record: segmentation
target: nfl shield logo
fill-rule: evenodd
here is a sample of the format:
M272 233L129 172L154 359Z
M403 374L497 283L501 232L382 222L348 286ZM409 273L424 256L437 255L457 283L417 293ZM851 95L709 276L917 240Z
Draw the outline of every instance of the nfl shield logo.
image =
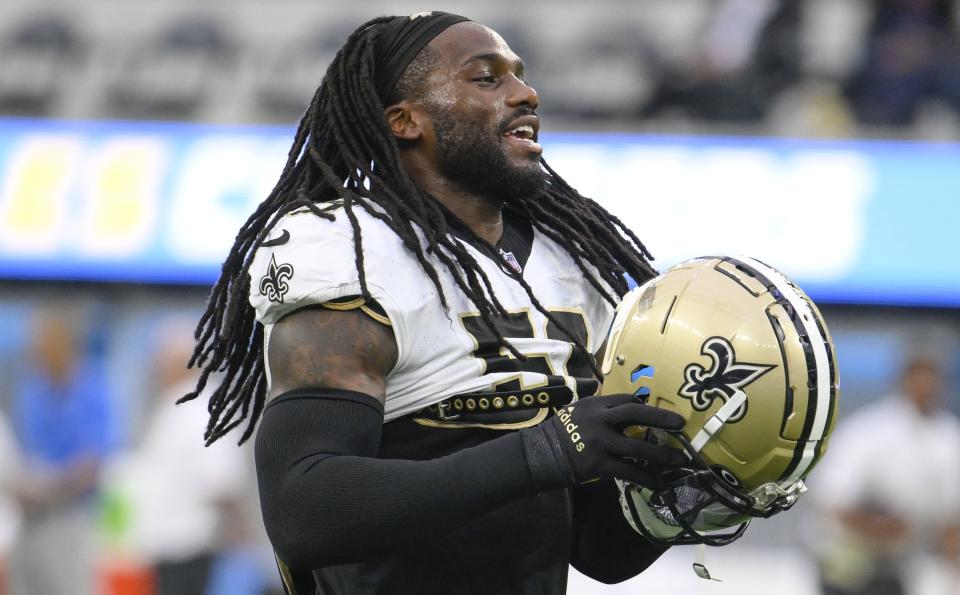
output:
M508 252L501 249L500 254L503 259L506 263L512 270L518 274L522 274L523 270L519 262L512 252Z

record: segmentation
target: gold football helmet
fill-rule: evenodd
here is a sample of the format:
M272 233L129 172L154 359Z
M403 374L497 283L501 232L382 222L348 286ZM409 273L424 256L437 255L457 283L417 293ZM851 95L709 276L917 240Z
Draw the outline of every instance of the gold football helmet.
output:
M628 293L619 306L609 333L601 369L604 375L602 394L635 393L649 404L677 412L686 420L684 431L672 434L636 427L626 429L628 436L670 444L684 450L691 464L680 470L663 472L660 486L651 488L618 481L625 516L633 528L657 544L702 543L720 546L739 538L753 517L768 517L791 507L806 489L803 480L824 454L836 419L838 373L834 348L823 318L809 297L783 274L749 257L699 257L678 265Z

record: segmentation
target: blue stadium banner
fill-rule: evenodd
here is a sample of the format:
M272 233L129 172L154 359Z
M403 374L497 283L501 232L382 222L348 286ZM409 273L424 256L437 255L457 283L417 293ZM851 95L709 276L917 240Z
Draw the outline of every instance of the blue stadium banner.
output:
M960 306L960 144L814 140L567 133L544 133L545 159L582 193L596 199L638 233L657 258L659 268L702 254L733 253L750 255L786 271L821 302ZM291 127L251 127L121 122L76 122L0 119L0 279L88 280L148 283L211 284L238 228L273 186L283 166L293 132Z

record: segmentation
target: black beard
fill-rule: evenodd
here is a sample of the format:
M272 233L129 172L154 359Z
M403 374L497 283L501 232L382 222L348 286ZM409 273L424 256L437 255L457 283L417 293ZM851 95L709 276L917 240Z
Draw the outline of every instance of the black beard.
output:
M490 131L477 121L459 119L451 116L448 111L441 108L431 111L439 158L438 168L440 173L457 184L465 191L483 198L495 204L513 204L536 198L546 189L546 175L540 164L538 156L532 156L528 166L516 166L509 161L505 152L501 130Z

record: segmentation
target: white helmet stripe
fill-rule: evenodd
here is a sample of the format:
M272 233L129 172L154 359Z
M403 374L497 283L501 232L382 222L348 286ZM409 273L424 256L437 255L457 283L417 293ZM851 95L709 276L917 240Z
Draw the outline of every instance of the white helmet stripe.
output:
M829 416L830 404L830 375L829 356L827 352L827 340L816 321L815 315L808 303L781 273L749 257L736 256L735 259L755 269L772 283L799 315L799 318L804 330L810 338L816 368L817 392L816 406L812 428L807 438L808 442L804 447L801 460L785 482L792 483L802 478L815 458L816 445L823 437Z
M712 437L717 434L734 412L743 405L747 398L744 392L738 389L719 409L704 425L691 442L691 446L695 451L699 452Z

